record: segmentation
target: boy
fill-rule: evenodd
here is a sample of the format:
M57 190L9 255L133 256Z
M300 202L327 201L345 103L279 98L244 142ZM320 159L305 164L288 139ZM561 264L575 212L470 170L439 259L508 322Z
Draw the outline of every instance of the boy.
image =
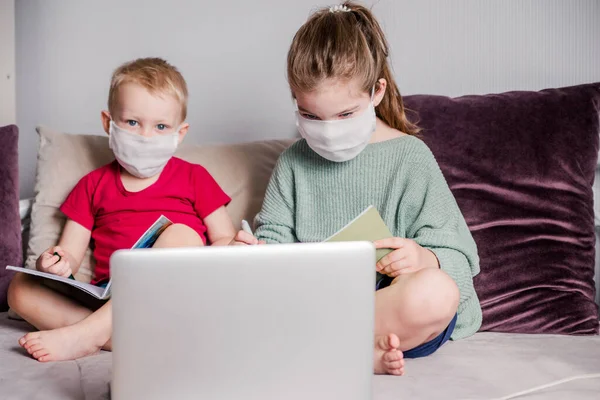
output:
M114 71L109 92L108 111L102 111L101 118L116 160L82 178L60 208L67 220L58 244L41 254L36 264L38 270L66 277L76 273L92 239L96 267L92 283L103 286L109 278L109 259L114 250L130 248L162 213L174 223L159 237L154 247L187 247L202 246L209 242L213 245L229 245L235 234L234 226L224 207L231 200L203 167L172 157L190 126L185 123L188 93L185 80L175 67L158 58L145 58L126 63ZM10 285L8 296L10 307L40 331L27 334L18 341L39 362L77 359L102 349L111 351L112 307L110 300L94 311L46 287L39 280L19 273Z

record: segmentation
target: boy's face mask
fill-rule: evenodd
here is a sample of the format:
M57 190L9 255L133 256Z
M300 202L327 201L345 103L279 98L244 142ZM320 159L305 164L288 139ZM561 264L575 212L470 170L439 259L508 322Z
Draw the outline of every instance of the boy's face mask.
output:
M296 109L296 125L301 135L307 142L311 149L324 158L334 162L343 162L348 161L356 157L367 146L376 127L376 115L373 100L373 92L370 103L367 109L359 115L355 117L337 120L313 120L303 117Z
M147 137L132 133L118 126L111 119L109 131L109 145L120 165L131 174L139 178L150 178L160 173L174 154L179 144L179 129L170 134L161 134L150 137Z

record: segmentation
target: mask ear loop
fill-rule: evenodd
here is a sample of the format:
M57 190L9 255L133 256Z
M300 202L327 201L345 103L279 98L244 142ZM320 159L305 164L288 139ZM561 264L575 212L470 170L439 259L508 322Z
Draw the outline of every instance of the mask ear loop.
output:
M298 106L297 99L294 97L293 101L295 110L295 124L298 129L300 125L300 119L301 117Z
M179 125L173 133L175 144L177 148L179 147L180 143L180 131L183 125L182 123L181 125Z

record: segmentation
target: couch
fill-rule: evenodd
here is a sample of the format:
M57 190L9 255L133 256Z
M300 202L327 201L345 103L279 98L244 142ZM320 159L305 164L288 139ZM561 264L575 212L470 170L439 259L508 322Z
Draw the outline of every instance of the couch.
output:
M594 260L594 224L591 195L598 150L600 84L535 93L518 93L450 99L433 96L407 98L406 102L418 115L424 128L423 138L435 154L479 245L482 258L482 275L475 281L484 311L483 331L463 340L450 342L429 358L408 360L404 377L373 376L374 399L418 398L423 399L494 399L567 378L600 373L600 338L598 334L598 309L594 301ZM83 174L112 159L105 136L63 134L40 126L40 146L34 202L22 202L21 218L30 231L24 255L26 265L32 266L38 253L57 239L64 219L56 209L70 189ZM105 352L76 361L42 364L31 359L17 344L17 338L34 328L23 321L12 318L5 312L0 314L0 399L108 399L112 355ZM266 141L225 146L183 146L177 154L182 158L203 164L233 198L228 210L235 222L252 217L260 207L268 179L278 156L291 141ZM577 217L568 213L578 213L586 215L574 228L564 222L539 226L544 232L533 232L534 237L543 237L544 249L519 258L516 267L513 253L493 255L496 243L507 237L517 240L515 247L529 249L530 238L520 239L519 234L532 235L529 221L520 226L520 218L511 219L507 233L495 230L501 222L486 222L489 213L507 213L526 208L529 216L537 214L536 206L547 208L542 201L553 189L562 191L552 201L578 205L557 209L555 215L565 212L564 220ZM519 170L518 162L498 168L494 163L512 156L506 152L508 139L489 144L496 152L486 153L490 159L485 168L473 169L481 154L477 146L504 131L518 119L522 131L514 135L514 141L538 128L552 147L553 133L546 131L548 124L555 126L569 114L569 103L581 123L566 118L561 135L570 135L565 142L584 141L580 148L549 156L543 146L528 154L527 146L539 146L525 139L509 151L525 151L530 157L518 156L525 169ZM528 399L598 399L600 395L600 378L573 380L523 396ZM567 190L562 176L549 174L546 169L539 169L527 185L540 185L548 191L515 194L521 189L513 184L507 189L500 178L518 170L519 180L552 158L561 158L561 169L568 172L565 178L578 190ZM490 183L516 207L512 210L486 197ZM543 120L535 112L559 103L565 111ZM89 280L94 262L88 255L77 279ZM569 229L579 229L576 240L563 240ZM496 114L491 120L483 120L482 114ZM549 177L557 181L549 187L544 180ZM549 251L553 257L539 267ZM547 243L554 238L560 238L555 247ZM556 266L558 276L546 275ZM482 184L475 190L469 181ZM572 175L570 160L578 171ZM542 283L532 281L532 276L543 279ZM513 267L509 274L497 272ZM553 229L568 229L559 235ZM531 202L532 193L541 197ZM571 160L574 150L579 155Z

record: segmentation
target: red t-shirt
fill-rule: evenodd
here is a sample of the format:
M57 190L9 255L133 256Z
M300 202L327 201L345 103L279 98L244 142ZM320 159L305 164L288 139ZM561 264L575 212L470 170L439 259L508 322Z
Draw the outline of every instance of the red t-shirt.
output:
M144 232L163 214L174 223L184 224L196 231L206 244L206 228L202 220L221 207L228 204L230 200L207 170L201 166L173 157L166 165L156 183L139 192L130 192L125 189L121 180L119 164L115 161L90 173L81 179L69 195L60 209L69 218L91 231L93 254L96 262L93 284L109 278L109 258L115 250L131 248Z

